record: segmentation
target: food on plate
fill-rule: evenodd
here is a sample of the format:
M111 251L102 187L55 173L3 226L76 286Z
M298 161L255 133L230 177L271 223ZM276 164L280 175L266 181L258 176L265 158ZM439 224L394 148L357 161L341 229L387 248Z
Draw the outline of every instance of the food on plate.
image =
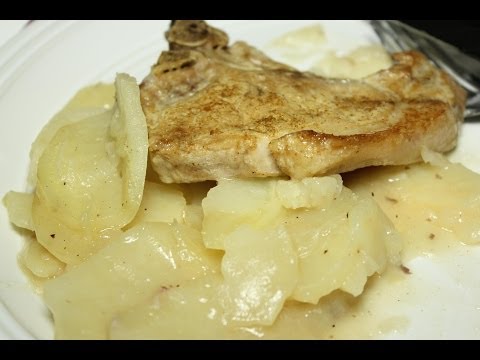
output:
M220 179L224 177L262 177L286 175L295 178L333 174L372 165L393 165L406 164L419 161L421 147L426 146L434 151L444 152L452 149L456 143L458 128L463 119L465 93L448 75L434 66L420 52L393 53L394 66L359 80L343 80L327 79L308 73L303 73L289 66L273 61L261 52L243 42L237 42L230 46L228 36L220 30L211 27L202 21L175 21L166 35L171 50L163 52L141 86L142 103L149 129L150 155L153 167L163 182L194 182Z
M327 37L323 26L319 24L314 24L312 25L306 26L286 33L272 40L267 46L267 48L272 48L281 51L282 55L287 57L292 60L299 60L313 53L318 53L319 48L326 43Z
M480 213L480 175L459 164L449 162L445 157L424 149L422 155L425 163L413 164L407 166L387 167L360 170L344 176L346 185L357 194L367 196L372 193L376 202L388 217L393 221L396 230L402 234L404 245L402 258L405 262L423 252L444 251L451 244L452 240L459 241L465 244L476 244L480 242L480 224L478 220Z
M343 31L335 32L330 32L328 37L323 26L319 24L314 24L290 31L271 41L265 48L280 61L299 68L305 68L317 75L329 78L358 79L371 75L381 70L387 69L393 65L391 56L381 45L369 43L364 45L358 43L359 38L354 43L350 37L345 37ZM339 51L339 46L344 49ZM355 46L346 51L350 46Z
M108 338L108 327L118 328L124 313L132 307L140 310L155 300L163 313L164 302L169 302L180 311L190 314L199 306L203 312L196 315L197 322L208 316L209 307L215 308L215 316L211 321L213 333L198 332L194 337L215 337L220 329L224 329L223 337L246 337L244 327L270 327L283 309L285 300L316 304L320 299L338 288L357 297L362 291L369 275L383 272L388 264L400 265L401 240L391 224L370 197L358 197L342 185L340 177L312 178L301 181L289 180L226 180L210 190L203 202L205 212L203 235L182 218L172 222L140 222L82 263L44 284L44 298L55 319L57 338ZM157 190L158 199L162 194L168 198L172 185L162 185ZM179 211L171 207L154 210L157 214L173 215ZM220 243L208 246L209 232L216 232L214 236ZM201 324L182 325L177 318L175 327L189 329ZM209 296L214 296L208 306L196 304ZM165 334L167 338L174 336L184 337L191 332L185 332ZM212 290L204 287L211 281ZM215 227L215 223L223 222L223 226Z
M36 185L37 175L37 169L39 158L58 130L65 125L79 121L104 112L112 107L115 93L115 89L113 85L100 83L95 85L86 87L78 92L61 111L56 114L43 128L32 145L30 156L31 161L28 178L29 183L34 186Z
M55 319L56 337L63 339L98 339L107 338L107 329L114 316L147 299L162 291L167 291L171 287L183 286L185 282L216 271L218 261L215 254L201 246L201 236L199 231L180 224L154 223L147 223L132 228L118 237L107 246L89 258L79 266L71 269L61 276L46 283L44 287L44 296L46 304L51 310Z
M401 242L398 235L388 219L369 196L360 197L343 187L341 177L337 175L328 177L308 178L301 180L252 179L246 180L221 180L208 194L203 203L204 216L203 227L203 239L207 247L226 251L222 263L222 271L227 287L233 282L238 295L234 296L235 301L248 303L249 291L255 292L260 300L265 290L264 298L257 306L264 307L267 303L270 311L275 309L271 299L289 298L315 304L322 297L339 288L357 297L362 291L369 275L383 272L388 263L400 265ZM252 288L253 280L263 272L270 274L270 285L258 284L258 289ZM290 278L292 282L272 287L284 290L281 294L266 290L275 281L285 281ZM275 318L270 316L269 326ZM252 310L253 305L244 305Z
M3 198L13 224L28 231L30 240L18 260L41 292L54 320L56 339L250 339L355 337L350 323L357 315L365 328L371 324L360 316L364 298L390 277L405 278L411 272L403 263L421 250L452 242L478 243L480 230L475 220L480 214L480 176L438 154L455 146L464 103L463 91L418 53L396 54L394 66L358 81L325 79L276 62L241 41L229 47L227 34L200 21L176 21L166 34L171 49L163 54L139 88L135 79L125 74L118 74L114 86L101 84L82 89L44 128L32 145L30 182L36 186L34 194L10 192ZM360 169L340 176L337 172L366 166L392 163L409 165ZM318 39L319 28L308 31Z
M6 207L7 208L10 222L11 222L18 227L29 230L34 231L34 226L31 212L34 195L33 194L11 191L3 197L3 202Z
M61 127L55 134L43 151L38 161L36 192L33 201L32 214L37 240L56 257L67 264L79 263L107 244L108 240L135 217L142 198L147 162L147 130L144 116L140 104L135 102L139 90L135 80L127 75L121 73L116 80L116 104L113 108Z
M339 56L330 50L322 59L318 61L311 67L311 71L318 75L330 78L343 78L360 79L364 77L375 73L380 70L389 69L392 65L392 58L384 48L379 45L369 45L359 47L350 53L344 56Z

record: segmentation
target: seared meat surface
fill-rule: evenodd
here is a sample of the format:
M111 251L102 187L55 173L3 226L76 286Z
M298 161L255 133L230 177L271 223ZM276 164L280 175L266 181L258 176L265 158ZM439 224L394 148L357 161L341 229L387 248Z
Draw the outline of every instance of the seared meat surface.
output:
M166 35L170 50L162 52L159 59L141 85L141 100L148 124L150 153L153 166L162 181L182 183L234 177L261 177L285 175L295 178L344 172L372 165L395 165L419 162L422 145L440 153L450 150L456 146L459 125L463 119L465 93L448 75L434 66L421 54L413 51L393 54L394 66L359 80L326 79L307 72L300 72L288 66L269 59L265 54L243 42L237 42L229 47L228 36L222 31L211 27L202 21L174 21Z

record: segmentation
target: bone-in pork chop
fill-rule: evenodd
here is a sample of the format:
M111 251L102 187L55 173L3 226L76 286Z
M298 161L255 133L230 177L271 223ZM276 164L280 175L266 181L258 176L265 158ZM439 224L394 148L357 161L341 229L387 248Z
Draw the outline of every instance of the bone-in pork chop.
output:
M458 129L463 117L465 93L448 75L434 66L421 54L413 51L393 54L394 66L359 80L326 79L307 72L300 72L286 65L273 61L261 52L243 42L228 45L228 36L222 31L211 27L202 21L175 21L166 34L170 51L164 51L141 86L141 98L148 125L150 153L153 166L163 182L194 182L234 177L261 177L285 175L295 178L344 172L372 165L395 165L419 162L422 145L440 153L450 150L456 146Z

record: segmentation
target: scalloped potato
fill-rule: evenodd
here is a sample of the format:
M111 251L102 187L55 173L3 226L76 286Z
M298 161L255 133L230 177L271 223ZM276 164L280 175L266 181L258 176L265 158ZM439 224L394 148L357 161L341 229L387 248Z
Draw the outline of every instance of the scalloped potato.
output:
M60 128L64 126L105 112L113 106L115 93L115 87L111 84L104 84L100 83L95 85L86 87L78 91L75 95L62 110L58 113L46 124L37 137L32 145L30 153L31 164L28 177L28 181L32 186L36 186L37 174L37 168L38 162L45 149L53 137Z
M357 295L361 293L369 275L383 270L388 262L397 264L401 246L390 225L370 199L360 199L343 186L341 176L304 179L300 181L276 178L266 179L222 180L217 185L210 183L185 185L163 184L153 177L145 181L146 157L142 132L136 128L144 119L131 109L138 106L132 80L125 76L116 82L118 105L81 120L65 121L47 141L38 162L36 191L34 195L12 194L4 200L16 222L35 230L36 238L23 253L22 262L36 277L44 278L45 301L54 315L56 338L255 338L258 330L275 337L284 333L283 327L298 321L301 311L291 304L302 302L316 303L337 288ZM352 213L349 222L344 219L347 211ZM188 327L178 319L190 319ZM351 254L352 246L362 252ZM32 225L27 221L31 210ZM326 245L330 254L325 257Z
M42 285L45 301L54 316L56 339L165 339L314 338L325 337L333 319L346 313L351 299L361 295L370 276L401 264L402 240L412 241L418 231L439 235L445 225L465 238L465 242L477 242L479 230L474 220L479 213L478 175L430 154L428 159L433 165L413 165L410 169L392 168L359 171L346 177L346 188L340 175L290 180L283 178L223 180L196 184L163 184L154 177L147 177L147 138L145 122L138 99L138 87L133 78L121 74L116 81L116 103L109 102L112 92L109 86L91 87L78 95L39 135L32 151L32 168L37 178L35 194L10 192L3 198L11 221L19 227L35 231L36 240L31 241L20 256L20 261ZM423 217L432 215L432 221L418 227L409 213L411 202ZM457 190L441 198L433 196L453 187Z
M202 246L199 232L184 225L160 223L144 223L131 229L118 237L103 249L79 265L72 268L61 276L47 282L44 287L44 298L54 317L57 339L104 339L108 337L107 329L115 315L171 287L176 287L185 281L198 278L215 271L218 267L218 260L214 254Z
M10 222L19 227L25 229L29 230L34 231L34 228L31 211L32 213L33 194L11 191L9 191L3 198L3 203L7 209Z
M368 277L376 272L381 273L389 263L400 264L401 240L390 221L370 198L356 195L343 186L340 176L318 178L308 178L301 180L223 180L209 192L203 203L205 214L203 223L204 241L207 247L226 250L222 265L222 272L228 285L230 273L234 275L238 294L230 306L233 314L241 313L242 308L248 308L253 319L254 307L249 302L248 293L255 293L258 298L265 293L265 300L256 304L256 309L269 309L271 315L263 319L258 318L246 323L260 325L271 324L287 297L304 302L317 303L319 299L337 289L345 291L357 296L361 293ZM276 281L277 269L287 270L287 274L278 275L285 283L266 293L267 288ZM252 278L249 272L260 272ZM286 281L297 276L297 280Z
M65 267L65 265L47 250L36 240L31 240L26 246L22 253L21 253L19 261L35 276L41 278L51 278L62 273Z
M148 144L146 124L140 103L138 87L135 80L127 75L119 74L115 82L117 103L112 110L104 111L97 115L64 126L59 129L45 148L38 162L36 195L33 204L32 215L38 241L53 254L66 264L76 264L93 254L108 243L112 236L134 218L141 203L146 172Z

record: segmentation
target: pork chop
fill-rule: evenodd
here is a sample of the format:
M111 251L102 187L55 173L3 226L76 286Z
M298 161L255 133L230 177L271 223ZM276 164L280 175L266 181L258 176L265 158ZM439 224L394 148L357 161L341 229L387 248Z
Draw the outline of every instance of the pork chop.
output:
M229 46L228 36L222 31L209 26L204 21L174 21L166 34L170 51L164 51L141 85L141 100L148 124L150 153L153 166L164 183L184 183L235 177L263 177L283 175L298 178L344 172L372 165L401 165L419 161L422 145L439 152L445 152L455 147L460 124L463 120L465 93L448 75L431 64L422 54L413 51L393 54L394 66L359 80L328 79L304 72L274 61L258 50L241 41Z

